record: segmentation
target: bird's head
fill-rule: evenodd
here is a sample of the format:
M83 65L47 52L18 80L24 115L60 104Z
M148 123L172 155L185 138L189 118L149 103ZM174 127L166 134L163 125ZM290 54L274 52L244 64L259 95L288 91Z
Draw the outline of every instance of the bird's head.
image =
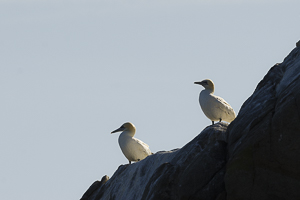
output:
M128 122L125 123L119 128L111 132L111 134L114 133L122 131L126 131L135 132L136 128L135 127L132 123Z
M209 79L206 79L200 82L194 82L194 84L198 84L203 86L204 88L212 91L213 93L214 91L214 85L213 81Z

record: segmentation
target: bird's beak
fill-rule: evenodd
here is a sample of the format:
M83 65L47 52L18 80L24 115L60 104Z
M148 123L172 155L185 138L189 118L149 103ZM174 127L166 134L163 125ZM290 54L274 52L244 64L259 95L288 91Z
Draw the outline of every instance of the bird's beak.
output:
M126 128L123 127L121 127L111 132L111 134L114 133L122 131Z
M204 83L200 82L194 82L194 84L197 84L202 85Z

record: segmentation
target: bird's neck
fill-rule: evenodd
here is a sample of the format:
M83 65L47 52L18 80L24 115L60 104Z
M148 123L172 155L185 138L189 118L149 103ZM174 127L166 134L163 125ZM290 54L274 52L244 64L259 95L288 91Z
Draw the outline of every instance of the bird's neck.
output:
M205 88L207 89L203 90L203 92L209 94L213 94L214 93L214 89L209 89Z
M123 131L120 135L120 137L133 137L135 134L135 130L125 130L127 131Z

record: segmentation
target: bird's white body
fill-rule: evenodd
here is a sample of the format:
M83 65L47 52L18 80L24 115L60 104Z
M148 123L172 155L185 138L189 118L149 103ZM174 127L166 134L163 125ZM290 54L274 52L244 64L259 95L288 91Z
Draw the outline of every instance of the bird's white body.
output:
M199 101L201 108L206 116L213 122L216 121L222 121L222 120L230 123L231 122L235 119L236 115L233 109L224 99L213 94L214 92L214 86L213 82L209 79L207 79L201 82L195 82L195 84L199 84L203 86L205 89L201 91L199 97Z
M137 161L142 160L148 156L149 155L151 155L151 152L149 148L149 145L146 144L140 140L131 136L133 134L126 131L125 131L120 134L118 141L121 149L126 158L130 161Z
M120 135L118 141L121 149L126 158L129 160L129 164L131 164L131 161L138 161L142 160L147 157L147 156L152 154L147 144L138 139L133 137L135 135L135 131L136 131L135 127L132 123L128 122L123 124L120 128L112 132L113 133L121 131L123 131Z
M208 93L210 92L206 90L202 90L199 96L199 102L202 109L205 115L212 121L218 121L222 120L230 123L232 121L235 119L235 113L233 109L225 100L220 97L213 95L215 94Z

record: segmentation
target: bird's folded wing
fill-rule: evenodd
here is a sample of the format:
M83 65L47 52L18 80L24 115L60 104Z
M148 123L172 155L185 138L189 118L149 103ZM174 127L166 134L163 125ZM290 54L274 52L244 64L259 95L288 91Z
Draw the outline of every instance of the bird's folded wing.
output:
M216 97L216 101L218 101L218 105L217 107L223 111L227 113L230 113L228 112L233 111L233 109L223 98L215 96Z
M149 148L149 145L148 145L142 141L136 138L133 138L135 141L137 145L139 150L144 152L148 154L148 155L152 153L151 152Z
M150 146L148 145L142 141L136 138L133 138L136 142L143 146L148 147Z

